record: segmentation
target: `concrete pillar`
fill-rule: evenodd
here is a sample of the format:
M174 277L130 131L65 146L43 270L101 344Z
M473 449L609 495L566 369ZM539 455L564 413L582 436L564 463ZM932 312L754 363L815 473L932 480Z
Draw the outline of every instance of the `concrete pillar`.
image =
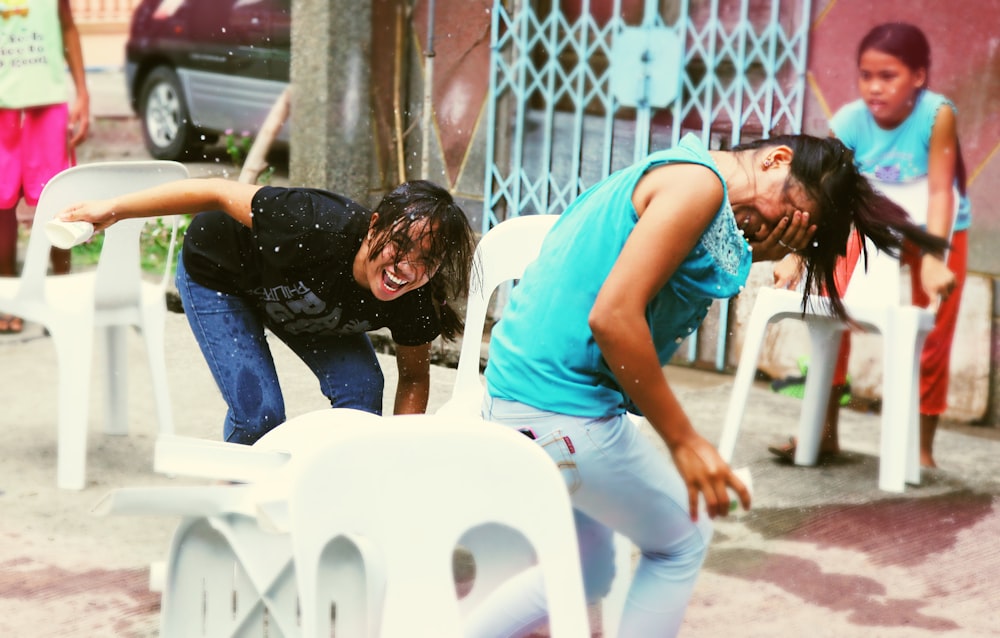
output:
M290 183L296 185L332 189L366 204L370 185L370 164L374 151L370 112L371 0L293 0L291 81L292 85L290 155L289 161Z

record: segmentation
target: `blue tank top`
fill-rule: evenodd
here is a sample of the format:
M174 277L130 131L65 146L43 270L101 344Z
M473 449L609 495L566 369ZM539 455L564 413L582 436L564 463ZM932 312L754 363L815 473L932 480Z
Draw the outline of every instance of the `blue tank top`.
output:
M901 124L888 131L878 126L863 100L857 100L842 107L831 120L831 130L855 154L855 158L861 172L887 182L906 182L926 177L928 173L930 139L935 119L940 108L945 106L954 109L953 103L943 96L924 89L919 95L913 111ZM971 224L971 208L967 196L960 196L958 210L953 226L954 231L966 230Z
M698 137L688 134L675 148L654 153L643 161L609 176L581 195L565 211L545 239L540 254L513 289L501 319L492 331L486 377L489 393L496 398L514 400L544 410L577 416L604 417L636 409L603 359L587 321L599 291L639 218L632 204L633 191L641 177L650 169L667 163L693 163L709 167L723 182L723 202L709 226L677 271L646 307L646 316L661 364L666 364L681 342L701 324L714 299L733 297L744 287L753 260L749 246L737 227L723 179Z

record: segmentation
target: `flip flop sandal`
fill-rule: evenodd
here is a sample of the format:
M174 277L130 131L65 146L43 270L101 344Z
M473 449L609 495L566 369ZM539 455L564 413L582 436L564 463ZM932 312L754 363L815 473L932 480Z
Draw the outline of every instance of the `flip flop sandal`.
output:
M782 447L776 445L768 446L768 451L780 459L794 464L794 459L796 448L796 442L794 438L790 437L787 445Z
M768 451L783 461L794 464L797 443L794 437L790 437L787 445L783 447L779 447L776 445L768 446ZM821 450L818 454L816 464L821 465L836 458L839 453L830 452Z

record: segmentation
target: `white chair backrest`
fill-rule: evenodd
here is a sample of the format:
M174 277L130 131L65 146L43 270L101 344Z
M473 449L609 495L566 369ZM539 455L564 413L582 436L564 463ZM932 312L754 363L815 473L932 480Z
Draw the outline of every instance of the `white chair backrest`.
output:
M28 243L18 295L40 298L44 295L44 280L47 274L51 244L45 232L45 223L72 204L88 200L110 198L188 177L187 167L179 163L168 161L139 161L85 164L62 171L48 182L41 193ZM99 307L115 307L136 302L139 296L140 266L138 237L147 219L131 219L118 222L106 231L97 271L96 294L95 304ZM172 258L173 239L177 221L175 216L172 221L174 227L168 260ZM166 274L170 272L171 261L167 262Z
M541 448L514 430L469 416L407 415L382 418L378 424L350 409L316 411L288 421L278 429L303 427L321 433L311 425L325 424L325 435L313 438L314 452L302 463L293 453L292 486L289 501L291 537L299 582L304 637L329 636L330 602L317 593L329 588L322 583L335 561L330 548L345 538L355 546L370 571L365 586L384 581L384 600L379 614L383 638L413 636L413 627L421 627L439 636L461 636L461 623L452 568L452 554L464 533L481 525L500 524L518 531L532 544L544 574L554 636L589 636L570 500L558 468ZM339 620L343 599L337 599Z
M899 261L885 253L878 251L870 241L865 239L868 249L868 268L866 272L863 254L859 257L859 261L844 296L844 300L846 304L900 303L902 290ZM924 178L903 183L882 181L872 178L868 178L873 187L907 211L915 223L926 226L929 199L928 180ZM960 200L956 189L954 196L956 211ZM851 241L855 240L853 235Z
M508 219L489 230L482 238L476 248L459 361L452 400L462 398L473 405L477 415L479 404L474 398L482 393L479 365L482 341L489 304L494 292L506 282L520 278L526 268L538 255L545 236L558 219L559 215L527 215Z
M926 226L928 220L929 188L928 179L925 177L905 182L889 182L869 177L870 182L875 190L883 194L907 211L913 221L918 225ZM956 213L960 203L961 197L957 187L953 187L954 206Z
M843 297L844 302L848 307L852 304L898 303L900 298L900 264L897 258L878 250L872 242L865 238L868 253L866 270L865 257L863 252L859 255L857 264ZM857 235L853 234L848 241L857 241Z

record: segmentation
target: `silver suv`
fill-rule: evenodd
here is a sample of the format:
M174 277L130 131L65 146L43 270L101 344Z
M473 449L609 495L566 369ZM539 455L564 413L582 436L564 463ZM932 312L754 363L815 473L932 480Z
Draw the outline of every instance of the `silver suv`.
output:
M289 82L291 0L144 0L134 12L126 49L126 82L132 108L140 118L146 147L153 157L161 159L183 159L207 143L213 143L225 132L255 135L273 104ZM287 143L287 125L278 138Z

